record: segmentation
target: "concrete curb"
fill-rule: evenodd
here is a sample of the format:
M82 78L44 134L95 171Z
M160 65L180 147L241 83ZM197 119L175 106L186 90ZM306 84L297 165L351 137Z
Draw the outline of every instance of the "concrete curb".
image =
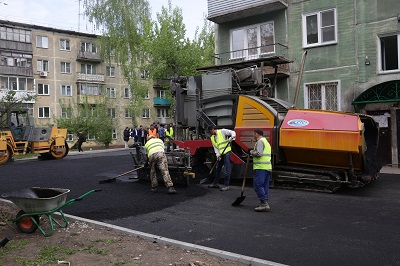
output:
M71 219L76 220L87 223L105 227L109 228L113 230L134 236L138 236L144 239L154 242L171 245L185 249L199 251L211 255L229 260L243 263L254 266L285 266L285 264L276 263L276 262L269 261L247 256L225 251L207 247L189 243L159 236L138 231L129 229L122 227L76 216L65 214L66 217ZM15 206L13 202L4 199L0 199L0 202Z

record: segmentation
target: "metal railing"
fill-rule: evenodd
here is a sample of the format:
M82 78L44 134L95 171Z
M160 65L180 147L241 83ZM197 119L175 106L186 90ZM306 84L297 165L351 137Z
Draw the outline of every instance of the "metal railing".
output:
M284 45L279 43L274 44L244 49L232 51L220 53L213 56L211 60L211 64L219 65L224 64L247 61L262 58L266 58L270 57L281 56L286 57L288 52L288 47Z

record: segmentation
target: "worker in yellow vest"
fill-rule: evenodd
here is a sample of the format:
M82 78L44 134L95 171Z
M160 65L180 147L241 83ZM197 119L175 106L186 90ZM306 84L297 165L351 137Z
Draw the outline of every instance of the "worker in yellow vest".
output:
M165 141L167 148L167 152L170 152L171 146L172 144L173 148L174 149L175 149L174 138L174 131L172 127L168 124L166 126L165 133L166 137Z
M230 143L236 138L236 132L228 129L217 129L213 126L209 126L208 129L211 135L211 140L215 153L217 157L218 164L217 165L214 179L212 183L207 186L210 188L218 188L222 191L226 191L229 190L230 179L231 169L230 159L231 151ZM222 169L224 166L224 185L220 189L219 183L220 176Z
M254 190L256 193L260 201L260 205L254 209L257 212L266 212L270 210L270 207L268 203L269 195L269 185L272 168L271 159L271 147L267 139L263 135L263 131L260 129L254 129L254 137L256 141L254 149L250 151L250 154L253 158L253 168L254 172L253 183Z
M174 188L173 183L170 176L168 168L168 164L166 156L164 152L164 144L161 139L153 137L155 135L149 135L146 142L145 146L147 154L148 159L148 163L150 167L151 190L153 192L157 192L158 182L156 172L157 167L160 171L166 186L169 194L175 194L177 193Z

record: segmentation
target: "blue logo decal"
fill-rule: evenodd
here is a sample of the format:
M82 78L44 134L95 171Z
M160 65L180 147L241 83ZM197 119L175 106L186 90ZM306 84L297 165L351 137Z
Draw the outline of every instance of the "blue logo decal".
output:
M301 119L294 119L289 121L286 123L290 126L297 127L303 127L308 125L309 123L309 121Z

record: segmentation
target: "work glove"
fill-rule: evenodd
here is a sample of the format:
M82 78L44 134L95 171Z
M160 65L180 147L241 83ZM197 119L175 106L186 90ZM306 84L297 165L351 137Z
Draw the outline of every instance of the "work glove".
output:
M228 141L231 142L236 139L234 138L236 137L229 137Z
M223 158L222 157L221 155L217 157L217 161L219 161Z

